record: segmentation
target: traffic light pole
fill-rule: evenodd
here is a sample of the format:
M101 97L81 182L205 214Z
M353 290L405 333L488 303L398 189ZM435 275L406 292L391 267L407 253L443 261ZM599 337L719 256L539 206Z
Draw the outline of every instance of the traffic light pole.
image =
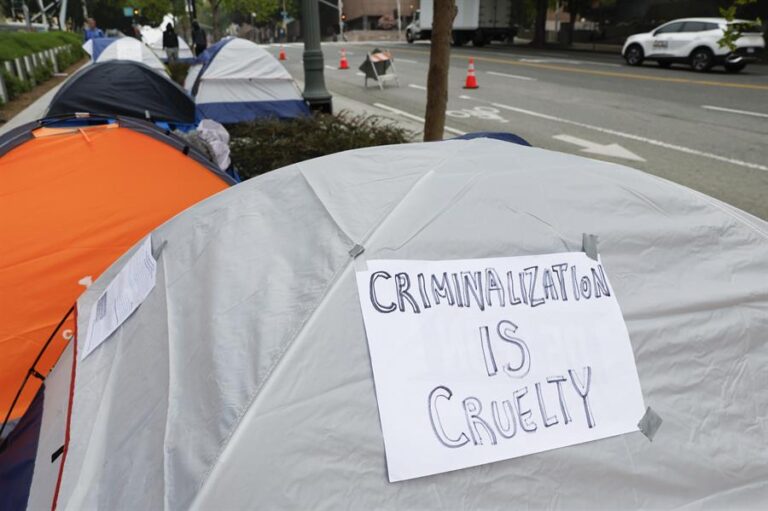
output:
M312 110L327 113L332 113L332 96L326 89L324 77L324 59L320 44L320 25L318 4L317 0L302 0L302 21L304 37L304 45L303 60L305 84L303 96Z

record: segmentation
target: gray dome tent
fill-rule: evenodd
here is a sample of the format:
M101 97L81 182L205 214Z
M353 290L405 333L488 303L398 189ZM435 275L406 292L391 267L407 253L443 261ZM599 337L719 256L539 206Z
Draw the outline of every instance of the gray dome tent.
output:
M47 383L43 427L28 507L49 507L58 478L57 509L502 509L507 507L563 509L706 509L758 507L768 500L765 417L768 314L768 224L697 192L623 166L486 139L366 148L312 160L252 179L196 205L154 231L152 241L157 260L157 284L138 310L109 338L83 361L68 349ZM396 483L389 483L373 378L354 270L374 259L447 260L579 251L584 231L599 235L599 253L610 275L628 329L644 399L665 421L652 443L638 432L470 468ZM127 259L126 254L78 300L78 332L87 331L91 307ZM65 428L69 435L63 467L50 457L64 442ZM69 427L65 423L70 381L74 381Z

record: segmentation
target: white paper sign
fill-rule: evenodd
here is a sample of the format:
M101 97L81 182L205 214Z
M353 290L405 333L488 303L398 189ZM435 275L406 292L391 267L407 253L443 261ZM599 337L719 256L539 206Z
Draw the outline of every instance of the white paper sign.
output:
M115 277L92 307L90 315L88 331L81 357L82 361L118 328L138 307L146 298L154 287L156 282L156 262L151 252L151 236L148 236Z
M635 431L645 409L627 329L604 267L581 252L522 257L445 261L368 260L368 270L357 273L356 277L371 356L390 481L399 481L521 456Z

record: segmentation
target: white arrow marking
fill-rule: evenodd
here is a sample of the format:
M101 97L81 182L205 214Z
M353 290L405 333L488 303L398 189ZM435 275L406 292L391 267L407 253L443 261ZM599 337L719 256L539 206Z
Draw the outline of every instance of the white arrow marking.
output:
M552 136L558 140L580 146L582 147L581 151L587 153L604 156L644 162L645 159L615 143L609 144L600 144L564 134Z
M415 84L409 84L408 86L411 88L417 89L420 90L425 91L428 89L424 86L423 86Z

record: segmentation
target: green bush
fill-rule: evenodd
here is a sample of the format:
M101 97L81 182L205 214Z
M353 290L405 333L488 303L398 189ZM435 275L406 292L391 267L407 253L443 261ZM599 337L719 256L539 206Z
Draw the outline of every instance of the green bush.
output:
M68 46L56 54L57 65L60 71L62 71L80 60L85 54L81 46Z
M40 65L34 69L33 75L35 83L39 84L47 80L52 77L53 73L53 69L51 64L47 63Z
M81 47L82 43L81 37L77 34L69 32L53 31L51 32L0 32L0 61L13 59L48 49L65 45L74 46L82 51Z
M285 166L313 158L347 150L371 146L406 143L411 133L377 116L353 116L346 112L335 115L318 114L311 117L288 120L264 120L228 126L231 139L231 158L241 175L245 179Z
M0 70L8 91L9 100L13 99L24 92L28 92L32 88L30 82L20 79L13 74L8 72L4 68Z
M56 56L58 68L64 70L81 59L85 54L82 49L80 35L66 32L0 32L0 61L7 60L9 61L56 47L66 46ZM8 90L9 99L13 99L19 95L32 89L32 81L19 78L2 67L1 71ZM33 79L35 84L40 84L51 78L53 74L53 66L50 62L46 61L33 70Z

